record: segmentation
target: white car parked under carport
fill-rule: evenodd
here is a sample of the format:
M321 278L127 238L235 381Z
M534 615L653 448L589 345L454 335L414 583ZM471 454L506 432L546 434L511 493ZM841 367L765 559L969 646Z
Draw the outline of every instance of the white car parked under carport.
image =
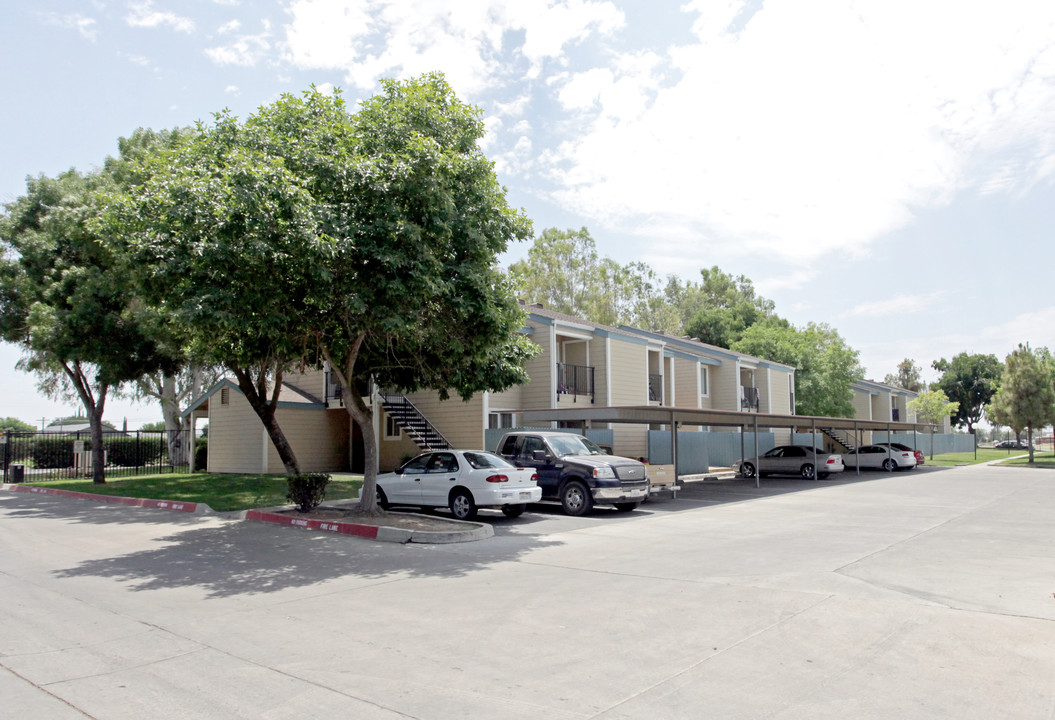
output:
M899 450L895 448L878 445L866 445L842 454L844 465L849 468L878 469L889 471L914 468L917 464L914 452Z

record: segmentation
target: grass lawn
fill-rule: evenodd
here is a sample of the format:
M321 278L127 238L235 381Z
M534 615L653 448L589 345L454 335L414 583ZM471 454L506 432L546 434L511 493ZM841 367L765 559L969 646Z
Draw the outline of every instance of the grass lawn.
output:
M1039 452L1035 450L1033 467L1051 468L1055 468L1055 454L1049 451L1045 452ZM1028 451L1017 451L1021 453L1027 453L1022 457L1017 457L1000 464L1008 465L1023 466L1029 467L1028 456Z
M976 460L974 452L951 453L935 455L932 461L929 455L926 459L926 465L947 466L952 466L978 464L995 461L1005 460L1025 451L1016 451L1000 450L989 448L978 448Z
M205 503L218 512L234 511L289 504L286 498L287 484L285 476L263 475L209 474L205 473L183 474L167 473L109 480L103 485L97 485L88 480L62 480L26 484L72 491L107 495L201 503ZM332 479L327 488L326 500L356 498L363 481L361 476L341 475Z

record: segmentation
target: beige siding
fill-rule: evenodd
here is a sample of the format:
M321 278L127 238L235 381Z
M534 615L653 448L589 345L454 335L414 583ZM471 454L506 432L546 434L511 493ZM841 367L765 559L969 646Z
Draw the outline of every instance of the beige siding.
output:
M422 452L418 446L405 433L401 433L399 440L392 440L384 438L385 418L383 410L381 412L380 437L378 443L378 453L379 457L378 466L380 472L390 472L400 465L407 459L413 458Z
M792 412L790 397L792 378L792 373L783 370L771 369L770 373L772 408L771 412L778 414L790 415Z
M532 381L520 387L521 409L540 409L553 407L552 380L555 370L556 359L551 336L552 329L550 325L536 322L528 322L529 326L535 331L529 336L531 340L541 347L541 352L525 364L525 368Z
M229 405L220 405L224 388L211 395L209 402L209 449L207 466L208 472L223 473L264 473L264 456L263 452L265 435L263 425L243 395L233 389L228 389Z
M872 419L871 412L871 395L867 392L855 388L853 391L853 399L854 415L855 419L864 420L868 420Z
M321 400L325 397L325 374L323 370L316 370L312 369L301 373L289 373L284 376L284 382L305 392Z
M679 357L674 357L674 371L673 384L675 392L675 406L689 408L700 408L699 381L699 365L697 361Z
M740 410L738 389L739 383L737 364L734 360L723 359L720 367L710 366L711 374L711 408L718 410Z
M609 385L608 369L609 351L608 339L603 337L595 337L591 342L590 352L592 364L594 371L595 405L608 405Z
M770 387L770 372L767 368L761 367L754 370L754 382L759 394L759 412L765 413L769 413L773 412L769 393Z
M332 410L280 408L276 411L276 418L292 448L302 472L331 472L344 471L348 469L349 417L346 410ZM272 441L268 439L268 472L274 474L286 472ZM257 420L257 427L262 431L262 426Z
M610 338L612 386L611 401L612 406L648 405L648 349L646 345L623 341L614 336ZM634 458L647 456L647 425L627 425L619 423L612 425L614 450L616 454Z
M479 393L468 401L463 401L456 395L445 401L440 400L437 393L431 391L410 394L407 397L418 409L454 447L466 449L482 449L484 445L484 430L487 421L484 415L483 393Z

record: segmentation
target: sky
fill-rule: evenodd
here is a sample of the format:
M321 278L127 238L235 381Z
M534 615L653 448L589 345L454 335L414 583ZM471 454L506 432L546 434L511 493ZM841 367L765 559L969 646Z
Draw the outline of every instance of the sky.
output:
M1055 348L1055 295L1049 282L1055 262L1055 9L1052 0L810 0L689 0L682 4L632 0L267 0L41 0L7 4L0 32L0 76L6 100L0 118L0 203L24 194L26 176L97 167L136 127L169 128L191 125L226 107L241 118L287 93L339 87L352 105L378 92L379 80L442 71L460 98L479 106L488 131L482 143L513 206L524 209L536 229L588 227L600 254L622 263L644 261L659 273L697 281L704 266L747 277L793 324L828 323L858 352L867 377L878 380L911 357L933 381L932 361L967 351L1004 357L1020 343ZM15 369L17 347L0 345L0 414L34 422L72 413L77 407L37 395L32 377ZM108 403L107 419L133 427L161 419L155 407L119 400ZM517 244L501 258L505 264L526 256L527 244Z

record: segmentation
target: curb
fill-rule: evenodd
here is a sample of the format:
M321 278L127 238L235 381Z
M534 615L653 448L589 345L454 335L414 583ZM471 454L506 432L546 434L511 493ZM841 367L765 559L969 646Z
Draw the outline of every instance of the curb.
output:
M200 515L214 513L207 503L177 502L165 500L146 499L96 494L42 487L17 484L2 484L2 489L6 491L42 494L86 500L105 503L181 512Z
M482 523L462 522L467 526L465 530L437 531L410 530L386 526L363 525L349 522L316 520L281 514L267 510L246 510L244 516L244 520L269 523L309 530L314 530L356 536L383 542L431 544L442 544L466 542L486 539L495 536L492 525Z

